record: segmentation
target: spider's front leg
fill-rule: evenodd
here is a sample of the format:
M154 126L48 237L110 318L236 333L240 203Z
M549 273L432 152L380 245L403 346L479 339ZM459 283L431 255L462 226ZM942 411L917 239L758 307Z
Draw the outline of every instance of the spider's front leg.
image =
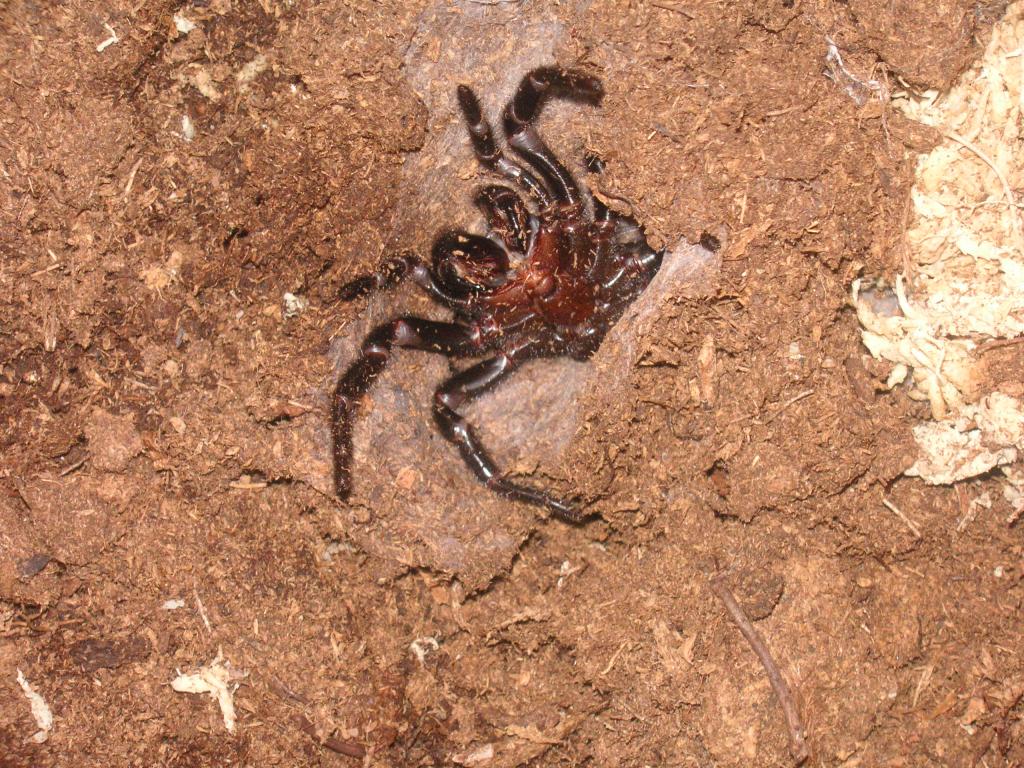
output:
M557 95L592 103L598 103L605 92L599 80L576 70L565 70L555 67L543 67L526 74L504 112L505 135L514 150L530 164L555 191L555 197L562 202L571 205L581 202L582 198L579 185L541 138L534 125L549 96Z
M457 90L457 96L478 161L487 167L492 168L529 191L541 206L546 207L552 202L551 194L541 181L516 163L506 158L495 140L490 124L484 116L478 98L468 86L460 85Z
M435 392L434 417L443 435L457 446L465 462L479 480L504 497L548 508L556 516L570 523L582 523L587 516L571 502L558 498L542 490L515 483L506 479L476 435L470 424L455 410L461 405L495 386L530 355L527 347L511 353L504 353L473 366L449 379Z
M593 104L599 103L603 96L603 89L599 80L580 71L555 67L543 67L531 71L523 78L515 94L504 110L503 117L504 130L509 144L537 171L555 193L556 199L569 204L579 203L582 198L580 188L570 173L541 139L534 125L548 97L559 96Z
M336 385L332 403L332 427L335 489L339 498L346 499L351 490L352 418L358 404L388 364L393 346L397 346L435 352L451 356L469 356L481 352L481 332L476 326L431 321L414 317L403 317L378 326L367 337L362 346L360 356L352 363Z

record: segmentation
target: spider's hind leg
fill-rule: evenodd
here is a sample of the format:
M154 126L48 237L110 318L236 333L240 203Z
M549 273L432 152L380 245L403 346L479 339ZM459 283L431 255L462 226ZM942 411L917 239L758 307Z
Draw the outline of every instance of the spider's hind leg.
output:
M359 402L387 366L393 346L397 346L435 352L451 356L469 356L481 352L481 333L475 326L431 321L414 317L403 317L378 326L368 335L362 346L360 355L348 368L336 385L332 401L332 428L335 490L339 498L346 498L351 491L352 419Z
M574 205L582 200L580 189L570 172L565 168L543 141L533 125L548 98L558 96L593 104L598 104L603 96L603 88L599 80L576 70L553 67L543 67L531 71L523 78L515 94L504 110L503 119L505 133L509 143L534 168L554 191L560 201Z
M456 445L465 462L477 478L491 489L504 497L547 508L556 516L570 523L580 523L587 517L572 503L558 498L542 490L519 484L506 480L470 425L456 410L459 406L492 388L517 367L518 361L514 355L500 354L451 377L435 392L434 417L444 437Z

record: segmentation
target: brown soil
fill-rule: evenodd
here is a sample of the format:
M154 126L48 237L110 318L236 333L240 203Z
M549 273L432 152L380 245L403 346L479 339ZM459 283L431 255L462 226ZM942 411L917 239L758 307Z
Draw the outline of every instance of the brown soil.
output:
M901 392L880 394L886 373L864 355L847 295L853 277L896 271L915 154L932 146L932 134L823 75L829 37L853 73L921 87L946 87L978 53L1001 4L910 0L706 2L387 0L58 3L6 0L0 17L0 765L360 765L339 746L364 746L368 766L761 766L791 764L784 721L763 669L707 583L721 573L778 659L806 725L813 766L1024 765L1023 544L994 478L941 489L900 478L915 452L908 425L928 414ZM601 156L607 170L587 180L611 203L634 212L656 244L685 260L705 229L724 243L697 271L676 269L620 325L590 365L533 364L474 413L497 454L532 480L581 493L598 517L573 528L483 492L431 427L428 398L449 364L415 352L399 356L359 427L356 496L346 505L330 495L325 393L373 316L436 310L410 290L347 306L332 299L340 285L400 247L426 252L440 227L473 225L470 191L482 180L454 111L453 85L472 82L494 110L528 68L552 61L591 68L608 89L602 109L552 108L541 128L564 157ZM219 654L239 671L237 732L229 735L212 698L173 691L168 682ZM53 708L55 726L41 745L17 669ZM305 310L285 313L285 292L309 301ZM999 350L1019 372L1024 345ZM196 24L180 32L174 13Z

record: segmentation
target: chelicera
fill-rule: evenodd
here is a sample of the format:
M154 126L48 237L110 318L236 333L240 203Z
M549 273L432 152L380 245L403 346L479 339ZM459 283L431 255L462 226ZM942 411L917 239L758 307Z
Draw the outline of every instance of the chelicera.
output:
M429 266L410 253L387 260L376 273L357 278L340 289L344 301L392 287L407 277L454 313L451 323L404 316L378 326L365 339L360 354L338 381L333 400L334 480L338 497L347 498L352 486L352 422L359 402L384 369L395 346L438 353L455 358L486 357L445 381L434 393L433 415L441 434L458 448L467 466L482 483L504 497L544 507L560 518L576 524L586 518L578 503L506 478L459 411L461 405L496 386L527 360L565 356L581 361L591 357L614 324L657 274L664 254L649 247L643 229L633 218L610 210L571 174L540 138L534 124L546 100L554 96L597 105L604 94L600 81L578 70L539 67L526 75L502 115L506 143L526 166L507 156L499 145L472 89L460 84L457 97L479 162L525 191L532 205L510 186L488 185L479 189L474 200L489 224L486 236L457 230L443 232L435 243Z

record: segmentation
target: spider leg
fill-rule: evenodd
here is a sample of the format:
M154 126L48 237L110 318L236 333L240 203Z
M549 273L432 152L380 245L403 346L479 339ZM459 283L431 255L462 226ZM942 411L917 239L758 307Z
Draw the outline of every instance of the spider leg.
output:
M451 295L467 299L473 295L500 287L507 282L510 265L509 255L502 245L489 238L461 231L453 230L442 234L434 244L432 271L440 288Z
M475 202L487 218L489 229L500 236L507 247L519 253L526 254L531 233L530 213L522 199L515 191L507 187L498 185L491 185L482 188L476 193Z
M586 516L572 503L558 498L542 490L515 483L502 477L498 468L468 422L455 411L460 405L492 388L517 367L520 360L513 354L504 353L473 366L449 379L435 392L434 418L444 437L457 446L465 462L477 478L495 492L507 498L545 507L558 517L570 523L581 523Z
M581 201L580 189L570 172L564 167L542 140L533 125L548 98L555 95L595 104L603 97L603 88L598 80L579 71L552 67L534 69L524 77L516 93L506 107L503 114L504 130L509 143L540 175L555 192L556 197L562 202L575 204Z
M475 326L431 321L413 317L403 317L378 326L368 335L362 346L361 353L337 382L332 401L332 428L335 490L339 498L346 498L351 491L352 427L352 416L358 404L388 364L393 346L397 346L435 352L451 356L465 356L480 353L482 346L480 330Z
M375 273L358 277L342 286L339 292L340 301L347 302L377 292L391 289L407 278L411 279L435 299L453 308L466 306L466 302L463 298L446 291L429 268L417 257L411 254L401 254L385 260Z
M495 142L491 126L483 114L477 97L468 86L458 85L457 95L478 161L485 166L494 169L506 177L527 189L544 208L552 202L551 194L541 181L528 171L516 163L506 158Z

